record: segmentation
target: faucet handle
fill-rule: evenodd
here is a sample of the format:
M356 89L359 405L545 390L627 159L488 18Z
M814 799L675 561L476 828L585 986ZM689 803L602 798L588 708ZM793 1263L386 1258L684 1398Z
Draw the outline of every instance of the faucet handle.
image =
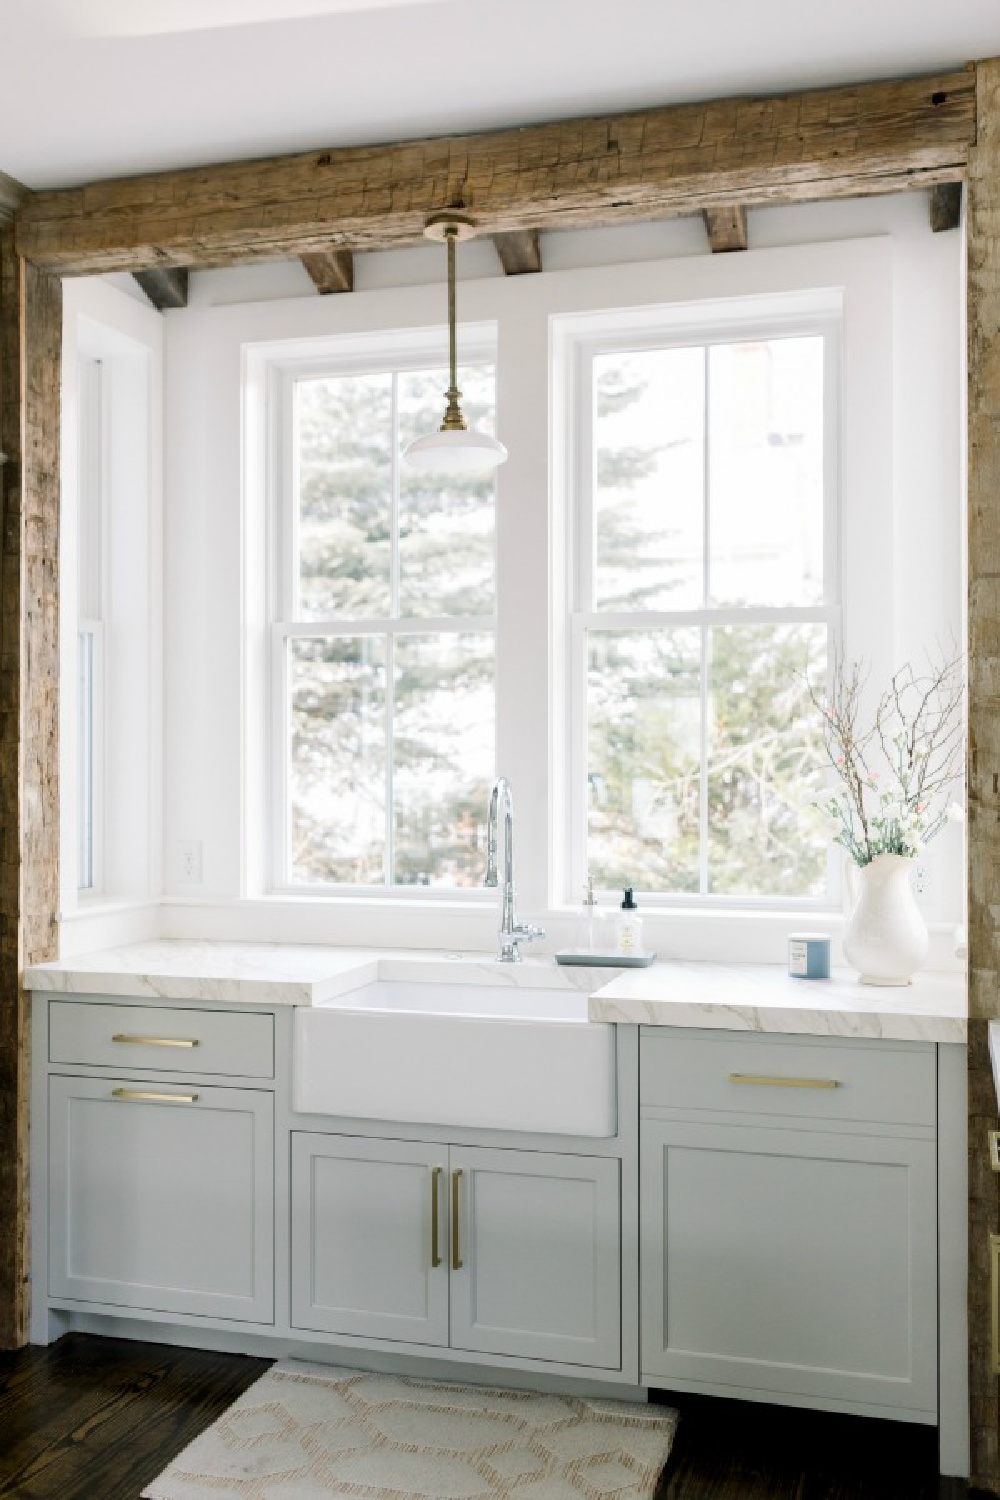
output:
M515 927L513 936L518 939L528 941L546 936L544 927L529 923L525 923Z

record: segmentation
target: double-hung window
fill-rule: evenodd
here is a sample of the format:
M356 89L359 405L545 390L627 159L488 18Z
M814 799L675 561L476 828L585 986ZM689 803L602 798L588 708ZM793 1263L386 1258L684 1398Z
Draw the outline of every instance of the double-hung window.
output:
M572 559L569 683L574 767L569 815L572 889L589 874L598 890L611 891L630 884L657 898L818 899L828 894L827 837L811 804L824 776L820 723L807 684L822 685L838 621L837 516L837 320L828 308L812 316L770 317L674 327L649 312L646 321L579 335L571 342L575 420L571 418L579 538Z
M480 833L495 767L495 502L493 477L414 474L399 461L408 441L439 426L448 374L424 351L387 338L360 356L345 348L324 362L284 367L274 383L278 455L273 516L278 567L272 582L273 823L274 885L280 889L423 887L450 889L481 884ZM462 360L463 406L471 424L489 430L494 420L495 372L491 349L486 345Z

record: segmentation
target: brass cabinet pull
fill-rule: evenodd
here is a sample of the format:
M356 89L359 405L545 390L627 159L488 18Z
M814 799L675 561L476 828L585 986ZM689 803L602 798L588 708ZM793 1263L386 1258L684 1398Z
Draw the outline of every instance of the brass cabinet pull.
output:
M996 1130L990 1130L988 1134L990 1161L993 1172L1000 1172L1000 1131Z
M452 1174L452 1269L457 1271L463 1268L460 1250L460 1188L463 1172L460 1168L454 1170Z
M798 1088L831 1090L841 1087L840 1081L831 1079L810 1079L776 1076L751 1075L739 1073L730 1073L729 1082L735 1084L741 1084Z
M193 1048L200 1044L197 1039L175 1038L167 1038L119 1033L112 1036L111 1040L115 1043L135 1044L181 1048Z
M431 1268L438 1268L442 1263L439 1246L439 1182L444 1170L442 1166L434 1166L431 1171Z
M200 1096L196 1093L182 1094L135 1090L124 1088L114 1088L111 1097L126 1100L152 1102L166 1102L184 1104L193 1104L197 1102Z

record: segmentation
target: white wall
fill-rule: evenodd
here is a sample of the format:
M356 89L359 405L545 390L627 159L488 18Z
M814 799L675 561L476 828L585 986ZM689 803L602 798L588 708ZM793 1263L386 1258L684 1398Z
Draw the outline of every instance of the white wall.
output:
M711 257L699 219L542 236L543 275L503 279L491 244L476 241L460 249L459 318L497 321L500 341L500 425L512 459L500 472L499 574L529 567L536 583L521 628L537 644L538 667L524 684L539 709L547 698L547 622L539 603L547 573L548 467L536 413L547 410L545 372L550 313L843 284L852 277L855 426L866 429L843 476L854 506L884 517L867 550L874 614L891 618L891 652L897 663L962 635L963 584L961 234L930 234L924 195L750 212L750 252ZM256 719L243 695L245 597L241 385L245 345L281 339L440 323L444 315L443 260L439 246L357 257L355 293L319 299L298 262L193 275L188 309L166 313L164 880L166 935L491 947L495 923L492 900L475 894L447 908L388 901L266 900L245 879L246 833L256 825L260 790L253 747ZM519 799L519 890L522 913L545 920L555 947L570 939L569 916L544 909L549 769L537 745L502 743L499 764L511 778ZM726 918L676 913L650 919L647 940L665 956L732 956L781 961L787 929L803 920L776 914ZM962 838L951 828L932 846L934 887L928 915L942 925L932 961L947 961L949 929L962 918ZM197 887L182 880L181 841L201 844L202 877Z

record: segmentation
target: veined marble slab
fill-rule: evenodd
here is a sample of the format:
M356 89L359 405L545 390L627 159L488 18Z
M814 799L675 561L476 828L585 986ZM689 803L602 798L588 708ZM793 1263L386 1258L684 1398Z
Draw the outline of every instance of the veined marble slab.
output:
M703 962L674 962L625 973L590 996L589 1016L592 1021L898 1040L965 1043L967 1028L967 995L965 974L919 974L908 987L865 986L846 973L824 981L793 978L780 965L733 965Z
M242 1004L319 1005L379 979L441 984L462 983L584 991L589 995L589 1017L592 1021L894 1039L965 1042L967 1005L964 975L918 975L911 987L895 988L862 985L847 975L820 982L794 979L779 965L731 965L702 962L658 963L647 969L623 971L557 965L551 957L526 957L520 965L500 965L492 954L350 949L320 946L164 940L99 951L35 966L26 971L25 987L55 993Z
M499 964L493 955L421 951L348 949L307 945L228 943L209 941L161 940L100 951L34 966L25 971L25 988L56 993L244 1004L318 1005L382 978L442 984L470 982L527 988L559 988L590 993L608 981L608 969L559 968L551 958L526 958L518 965Z

